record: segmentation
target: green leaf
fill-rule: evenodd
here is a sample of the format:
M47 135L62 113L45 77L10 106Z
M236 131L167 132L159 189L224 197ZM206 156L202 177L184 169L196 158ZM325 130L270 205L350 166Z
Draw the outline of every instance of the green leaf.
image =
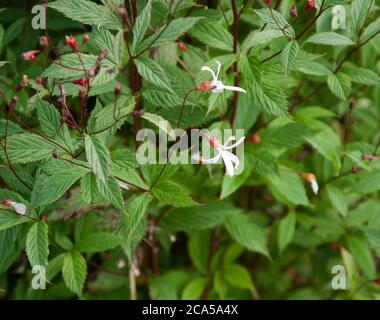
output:
M67 17L73 20L80 22L84 24L88 24L93 25L97 27L103 27L111 29L122 29L121 19L109 9L105 6L96 4L92 1L86 0L59 0L48 4L49 8L53 8L58 11L62 13Z
M0 231L3 230L13 227L17 225L25 223L30 221L26 216L20 215L15 212L10 212L11 208L0 205Z
M277 173L271 174L266 177L270 185L271 186L288 201L296 205L302 205L306 206L310 204L309 203L306 193L304 185L300 178L296 173L289 170L290 169L282 168Z
M355 34L359 34L360 31L364 25L366 19L369 14L370 8L372 4L373 0L353 0L351 6L351 13L353 30Z
M223 199L227 197L233 193L241 187L249 177L251 173L251 172L250 168L245 167L243 172L241 174L232 176L224 175L222 183L222 188L221 192L220 199ZM248 162L246 165L248 166Z
M208 279L206 278L197 278L188 283L185 288L182 294L182 300L196 300L201 299L203 291L204 291L208 283Z
M158 63L153 60L149 58L144 56L140 56L139 58L134 60L138 71L143 78L151 82L157 86L166 90L174 94L174 93L169 80L166 75L165 72Z
M81 252L91 253L102 252L108 250L113 249L121 244L122 239L118 236L110 233L104 232L101 232L90 234L80 239L80 242L76 244L76 249Z
M215 226L220 225L228 218L240 212L240 210L227 202L219 201L207 205L203 205L196 207L180 209L171 211L162 219L161 223L164 228L168 228L172 231L188 231L203 230L212 228Z
M285 74L288 74L289 70L294 66L297 55L299 50L299 46L297 41L295 40L291 40L285 47L282 52L281 57L282 64Z
M7 152L9 157L12 164L19 163L24 163L33 162L41 160L46 160L52 157L52 151L58 149L57 151L61 151L56 145L48 141L37 135L28 133L24 133L11 136L7 141Z
M37 112L42 131L50 138L55 138L59 143L64 145L72 152L74 152L74 149L67 126L63 122L61 125L61 118L59 113L55 107L47 102L39 99L37 101Z
M82 167L58 160L52 160L46 164L43 169L44 173L38 174L33 189L31 197L31 206L33 207L46 205L52 203L62 197L65 193L72 185L89 171Z
M188 242L188 251L191 259L196 268L201 272L205 274L207 273L208 267L209 252L210 246L211 234L209 230L201 230L203 231L193 232L189 236L190 238Z
M338 211L342 216L346 216L348 211L347 200L342 191L333 185L329 183L326 187L326 189L327 193L332 204Z
M122 195L120 187L117 181L113 176L109 176L106 182L104 182L101 180L97 178L96 181L98 187L100 192L105 199L110 203L120 210L124 210L124 204Z
M191 31L191 35L203 43L211 47L232 52L233 46L233 38L229 32L224 28L212 22L206 21L202 21L195 26Z
M344 71L349 75L351 81L357 83L367 85L373 85L373 86L377 85L380 81L380 76L376 73L370 69L360 68L353 65L347 66L347 63L344 67Z
M354 187L355 188L353 189L362 194L366 194L375 192L379 190L380 190L380 171L377 171L373 172L366 172L360 173L359 177L359 181L357 183Z
M62 269L63 278L66 285L72 291L79 296L81 296L83 287L85 282L87 271L87 267L86 262L82 255L76 251L66 253L64 259Z
M380 230L375 229L371 228L364 228L365 234L372 248L375 252L377 257L380 257Z
M93 40L98 50L100 50L107 49L108 53L108 54L107 58L113 62L117 64L119 63L116 52L116 47L117 41L114 35L108 30L104 28L94 28L92 31L92 36L91 40Z
M242 45L242 50L248 50L252 47L259 45L265 44L273 39L281 37L284 37L284 33L279 30L265 30L261 31L253 30L255 31L250 32L246 38L245 39Z
M26 242L26 251L29 261L32 266L45 266L47 265L49 250L48 231L48 227L46 223L42 221L40 221L33 224L29 231L27 235Z
M355 261L364 274L368 279L376 279L376 267L374 262L374 258L370 250L368 243L362 239L357 236L351 235L346 238L348 249L354 257Z
M332 32L322 32L313 35L306 40L305 43L310 43L335 46L340 45L354 45L355 43L350 39L338 33Z
M130 198L127 202L126 208L121 217L119 234L123 237L123 247L129 259L133 259L134 252L138 244L144 235L145 233L147 221L147 209L152 198L148 193L144 193Z
M151 1L149 0L146 6L145 7L138 16L135 22L133 30L132 52L136 54L138 49L145 34L149 26L151 18Z
M360 42L363 43L367 42L368 41L375 36L380 34L380 18L378 18L378 19L374 21L366 27L363 33L360 38Z
M278 237L278 243L279 251L282 253L285 249L291 242L293 238L295 232L296 220L296 215L294 212L290 212L285 218L281 219L280 224L279 222Z
M94 174L101 182L106 183L109 175L109 170L110 156L108 150L102 142L97 138L93 136L87 135L85 137L85 143L86 157Z
M198 203L193 200L188 194L184 188L177 184L173 182L161 180L154 187L152 191L154 196L159 200L166 204L176 207L189 207L198 205Z
M146 112L144 112L141 116L141 117L150 122L156 125L172 139L174 140L176 139L176 135L169 122L162 117L158 115Z
M229 265L223 267L223 275L227 282L236 287L244 289L248 289L250 290L254 288L254 286L250 275L247 269L244 267L240 265L236 264L229 264Z
M185 18L179 18L174 20L170 22L168 26L164 26L159 29L153 34L143 41L143 44L139 47L146 48L154 42L154 46L160 46L174 41L184 33L191 29L199 20L204 19L201 17L189 17Z
M347 100L351 90L351 82L350 77L342 73L338 73L337 75L333 74L329 74L327 79L327 83L330 90L334 95L343 100Z
M281 15L281 13L275 10L263 9L259 9L254 11L256 12L260 18L271 28L276 30L281 31L287 36L292 38L295 37L295 32L290 23L287 22L285 18Z
M268 257L269 257L269 254L267 246L267 241L264 229L251 220L251 219L247 214L238 213L226 220L225 225L228 232L235 241L247 249L252 251L261 253Z

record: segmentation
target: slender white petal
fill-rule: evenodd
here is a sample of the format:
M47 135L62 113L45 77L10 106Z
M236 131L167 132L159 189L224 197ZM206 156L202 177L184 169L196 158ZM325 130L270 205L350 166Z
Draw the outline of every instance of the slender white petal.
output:
M219 152L215 157L208 159L203 159L202 162L204 164L214 164L218 162L222 154Z
M318 194L319 188L317 181L314 179L310 181L311 187L314 193L317 194Z
M212 93L219 93L217 94L222 93L224 92L224 87L222 86L219 86L215 87L213 90L212 88Z
M226 156L227 157L234 163L235 167L235 169L240 165L240 161L238 157L234 154L228 151L222 150L221 153L224 153Z
M246 93L246 90L243 89L239 87L233 86L223 85L223 87L225 90L236 91Z
M200 69L203 71L207 71L211 73L213 77L213 81L217 81L217 77L214 72L211 68L207 66L204 66Z
M231 160L231 159L230 155L225 152L222 152L221 155L223 159L226 169L227 174L232 177L233 175L234 177L234 166Z
M226 146L226 143L223 147L224 150L230 150L236 147L242 143L243 143L243 142L245 139L245 137L243 137L239 139L236 143L229 146Z
M23 215L26 213L26 206L24 204L15 202L14 203L12 200L11 205L15 210L18 214Z
M226 140L226 141L223 146L226 147L228 146L228 144L237 139L235 138L237 137L232 136L230 137Z
M218 79L220 72L221 68L221 64L220 61L217 60L216 63L217 63L217 67L216 80Z

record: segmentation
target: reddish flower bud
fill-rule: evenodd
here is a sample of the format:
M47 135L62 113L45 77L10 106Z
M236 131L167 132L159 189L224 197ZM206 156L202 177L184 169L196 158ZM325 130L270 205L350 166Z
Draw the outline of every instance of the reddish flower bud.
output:
M35 80L37 84L42 84L40 85L44 84L44 80L40 77L38 75L35 79Z
M74 51L78 50L77 49L77 46L75 38L72 36L65 36L66 42L67 45L71 47L70 48Z
M48 220L46 216L45 215L41 215L40 217L40 221L44 221L42 222L48 223Z
M380 159L376 156L368 154L363 154L362 157L363 160L374 161L372 160L376 160Z
M65 88L63 84L61 84L57 87L59 87L59 89L61 96L65 96Z
M98 56L98 60L100 61L108 57L108 51L107 49L103 49L103 51L102 49Z
M9 107L8 111L9 115L12 115L14 111L14 109L19 99L17 96L13 96L9 105Z
M12 202L12 200L8 199L3 199L5 200L0 200L0 204L7 206L10 206Z
M117 82L115 86L114 94L117 96L120 95L122 88L120 82Z
M16 87L16 92L18 92L22 90L22 89L28 85L28 82L29 80L27 75L23 75L23 77L19 84Z
M57 157L58 159L58 154L56 150L54 150L56 149L52 150L52 157L56 159Z
M184 52L187 52L188 51L188 47L187 49L185 45L183 42L179 42L177 45L178 49L179 49Z
M196 91L207 91L213 89L214 86L213 86L211 81L205 81L201 83L197 86L196 87Z
M360 170L361 172L361 168L357 167L352 167L351 170L352 173L355 174L359 172Z
M316 6L315 0L308 0L308 2L305 8L306 13L307 12L317 7Z
M22 53L22 56L24 60L29 61L36 61L37 59L36 54L40 53L40 50L32 50Z
M375 280L374 279L374 283L380 286L380 278L379 278Z
M90 38L88 34L84 34L86 35L83 35L82 39L82 43L85 44L89 41Z
M46 50L49 46L49 42L48 37L44 36L40 36L39 41L39 46L41 49L42 50Z
M83 87L85 87L87 83L87 79L85 78L81 78L77 80L73 80L72 83L75 84L79 85Z
M261 141L261 137L258 135L254 135L250 137L249 136L248 141L255 144L259 144Z
M269 5L271 2L271 0L264 0L265 4Z
M292 5L289 12L291 13L289 14L293 17L297 17L298 13L297 8L295 5Z

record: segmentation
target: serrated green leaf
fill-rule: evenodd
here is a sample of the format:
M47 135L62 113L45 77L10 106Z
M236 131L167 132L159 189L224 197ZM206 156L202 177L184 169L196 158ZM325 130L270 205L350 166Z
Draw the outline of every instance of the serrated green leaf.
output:
M175 141L176 137L175 133L171 126L169 122L162 117L156 114L148 113L149 112L144 112L141 116L141 117L157 126L164 132L172 139Z
M255 10L255 13L267 24L273 29L281 31L287 36L292 38L295 36L295 32L290 23L287 22L285 18L281 15L281 13L275 10L263 9L257 9L259 10Z
M123 237L123 247L129 259L132 259L135 250L138 244L143 236L144 235L147 223L147 209L152 198L147 192L143 194L132 197L127 201L127 205L121 217L119 234Z
M85 282L87 271L87 265L85 260L81 254L76 251L66 253L64 259L62 269L63 278L66 285L72 291L79 296L81 296L83 287Z
M296 215L294 212L290 212L285 218L281 219L281 220L279 224L278 235L278 243L279 251L282 253L285 249L291 242L295 232L296 220Z
M330 90L334 95L343 100L347 100L351 90L351 82L350 77L342 73L338 73L337 75L333 74L329 74L327 79L327 83Z
M110 157L108 149L105 146L99 139L93 136L87 135L85 137L85 143L86 157L94 174L101 182L106 183L109 176L109 169Z
M338 212L344 216L346 216L348 211L347 201L344 195L340 189L331 184L326 185L326 190L331 202L333 205L338 211Z
M281 57L282 64L285 74L287 74L291 68L292 68L295 63L297 56L299 48L298 42L295 40L291 40L285 47L282 52Z
M223 275L227 282L236 287L244 289L253 289L254 287L251 277L247 269L244 267L240 265L236 264L230 264L228 265L223 267Z
M189 207L198 205L198 203L191 198L188 194L184 188L177 184L169 181L159 181L154 187L152 191L153 195L159 200L166 204L176 207Z
M132 52L136 54L138 49L150 23L151 17L151 1L148 1L147 5L145 7L138 16L135 22L133 30Z
M120 245L122 241L121 237L118 236L111 233L103 232L98 232L100 233L95 233L87 235L80 239L79 243L76 244L76 249L80 252L92 253L101 252L112 249Z
M188 283L184 289L183 293L182 294L182 299L185 300L196 300L201 298L203 292L206 287L208 282L207 278L197 278Z
M164 89L174 94L174 93L169 80L166 75L165 72L158 63L153 60L149 58L144 56L140 56L139 58L134 60L138 71L143 78L159 87Z
M372 0L353 0L351 6L351 14L352 20L353 30L355 34L359 34L359 32L362 28L365 22L365 20L369 13L370 8L373 2Z
M267 246L267 241L264 229L252 221L249 216L241 213L237 213L231 217L226 220L225 225L228 232L235 241L247 249L252 251L261 253L268 257L269 257L269 254Z
M112 176L109 176L106 182L104 182L96 177L96 182L99 190L102 195L106 200L117 208L123 211L124 205L123 199L120 187L117 180Z
M228 218L240 212L240 209L237 208L226 202L219 201L217 202L202 206L174 210L168 213L162 221L163 226L173 231L178 231L182 230L186 231L205 230L221 224Z
M363 33L360 38L360 42L363 43L367 42L368 41L375 36L380 34L380 18L378 18L378 19L374 21L366 27Z
M350 39L338 33L332 32L322 32L313 35L306 40L305 43L310 43L326 45L338 46L339 45L354 45L355 43Z
M29 221L30 221L27 217L20 215L15 212L9 212L12 211L11 208L0 205L0 231L3 230L13 227L17 225L25 223Z
M26 251L29 261L32 266L45 266L47 265L49 250L48 231L48 227L46 223L42 221L40 221L33 224L29 231L27 235L26 242Z
M84 24L88 24L93 25L99 27L103 27L111 29L122 29L121 21L118 16L105 6L97 4L91 1L85 0L59 0L48 4L50 9L52 8L62 13L67 17L73 20L80 22Z

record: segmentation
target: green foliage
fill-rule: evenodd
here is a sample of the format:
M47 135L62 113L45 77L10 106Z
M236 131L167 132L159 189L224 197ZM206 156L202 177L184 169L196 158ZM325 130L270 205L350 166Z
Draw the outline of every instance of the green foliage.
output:
M373 281L379 279L380 231L379 205L380 177L380 109L380 37L379 0L336 0L316 1L316 8L306 12L304 7L308 1L272 1L269 6L262 1L183 1L61 0L49 2L46 31L40 32L30 27L32 7L41 1L26 1L24 8L9 2L0 14L0 105L3 111L0 121L0 299L303 299L379 299L379 289ZM198 138L179 136L177 128L188 134L194 129L231 129L234 138L242 128L246 139L236 148L223 147L204 135ZM155 160L180 155L199 163L142 163L140 156L148 142L135 139L141 128L157 135L149 139L149 146L158 147L150 154ZM343 264L347 278L347 290L331 290L332 267ZM46 266L47 290L30 290L34 266ZM331 10L337 4L346 8L346 29L333 29ZM236 175L225 175L229 160L240 165ZM214 147L210 155L195 146L198 141ZM297 19L288 12L293 2L299 11ZM223 158L217 164L209 163L219 152ZM185 147L179 153L171 152L180 145ZM228 137L215 137L225 144Z

